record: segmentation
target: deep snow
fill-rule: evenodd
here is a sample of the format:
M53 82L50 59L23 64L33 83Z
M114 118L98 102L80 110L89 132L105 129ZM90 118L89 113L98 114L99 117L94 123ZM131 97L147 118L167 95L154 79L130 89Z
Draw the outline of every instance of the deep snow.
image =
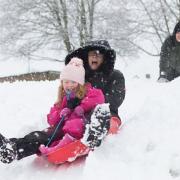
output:
M129 63L128 66L117 60L116 68L121 69L125 75L126 81L126 98L123 104L119 109L119 114L122 118L123 124L117 135L109 135L105 140L101 147L95 151L90 153L87 158L78 160L70 164L66 164L59 166L48 164L46 160L33 156L24 159L20 161L16 161L11 164L7 165L0 163L0 180L13 180L11 179L22 180L26 179L33 180L52 180L63 179L70 180L74 179L83 180L101 179L106 180L112 179L135 180L176 180L180 179L180 120L179 122L180 113L179 109L180 105L180 95L179 91L180 83L180 77L169 83L161 84L156 82L158 71L158 61L151 58L148 61L144 55L144 60ZM0 117L1 121L0 132L7 137L20 137L34 130L40 130L47 127L46 119L46 115L56 99L57 89L59 80L51 82L47 81L43 82L24 82L6 83L0 84ZM151 73L151 79L145 79L145 73Z

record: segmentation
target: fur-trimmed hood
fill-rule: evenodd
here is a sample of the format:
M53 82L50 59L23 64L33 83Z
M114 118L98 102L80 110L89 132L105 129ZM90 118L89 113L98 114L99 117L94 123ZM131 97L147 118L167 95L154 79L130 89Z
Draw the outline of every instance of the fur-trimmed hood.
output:
M179 32L180 28L180 20L175 26L173 32L173 36L175 36L178 30Z
M170 38L172 42L172 46L176 46L176 42L177 43L179 44L180 43L176 41L176 34L178 30L179 32L180 28L180 20L175 26L173 32L173 33L170 37Z
M99 72L103 72L104 74L108 75L113 71L116 57L116 52L112 49L111 48L108 42L109 41L103 40L97 40L95 41L90 41L85 44L86 45L82 47L77 49L74 51L68 54L65 59L65 65L66 63L67 65L71 58L76 57L77 57L83 60L85 69L86 71L86 75L91 73L91 71L88 64L88 52L92 50L99 50L103 55L104 53L104 61L100 68L98 70Z

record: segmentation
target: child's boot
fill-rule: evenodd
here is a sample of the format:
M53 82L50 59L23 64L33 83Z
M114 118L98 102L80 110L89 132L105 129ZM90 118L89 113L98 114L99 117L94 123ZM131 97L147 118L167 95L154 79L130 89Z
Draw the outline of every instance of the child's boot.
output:
M5 138L1 133L0 135L0 161L4 163L10 163L14 160L16 159L16 154L17 154L16 152L15 143L14 143L10 140Z

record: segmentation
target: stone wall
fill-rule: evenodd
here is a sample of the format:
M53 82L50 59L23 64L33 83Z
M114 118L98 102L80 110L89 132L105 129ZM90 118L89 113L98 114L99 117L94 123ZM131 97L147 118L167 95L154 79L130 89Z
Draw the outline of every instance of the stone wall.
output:
M0 83L7 82L12 82L10 83L17 81L42 81L40 80L44 81L47 80L51 81L54 80L59 79L60 72L58 71L47 71L43 72L36 72L25 74L13 76L4 77L0 77Z

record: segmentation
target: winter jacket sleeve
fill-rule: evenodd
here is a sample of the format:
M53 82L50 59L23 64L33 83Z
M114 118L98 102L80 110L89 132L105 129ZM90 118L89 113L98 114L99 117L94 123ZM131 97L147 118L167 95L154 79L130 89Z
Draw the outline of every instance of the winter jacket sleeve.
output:
M53 126L57 124L60 118L60 113L61 109L55 104L52 108L51 106L50 112L47 116L47 121L50 126Z
M56 104L55 103L53 107L51 107L49 114L47 116L47 121L50 126L54 126L55 125L59 122L60 118L60 114L61 110L65 108L66 106L67 108L67 101L66 97L64 97L60 105Z
M160 69L160 73L163 72L166 74L168 74L169 67L170 63L169 60L170 62L170 52L172 48L172 38L170 35L165 41L162 46L161 48L160 59L160 67L159 65Z
M105 96L105 101L109 103L110 105L110 109L112 117L113 116L118 116L118 109L119 107L122 103L125 97L125 80L123 75L120 71L116 70L114 70L111 75L109 80L108 85L106 89Z
M102 91L99 89L94 88L90 87L91 88L88 88L85 98L81 101L80 105L84 110L85 113L90 111L95 108L97 104L101 104L105 102L104 96Z

